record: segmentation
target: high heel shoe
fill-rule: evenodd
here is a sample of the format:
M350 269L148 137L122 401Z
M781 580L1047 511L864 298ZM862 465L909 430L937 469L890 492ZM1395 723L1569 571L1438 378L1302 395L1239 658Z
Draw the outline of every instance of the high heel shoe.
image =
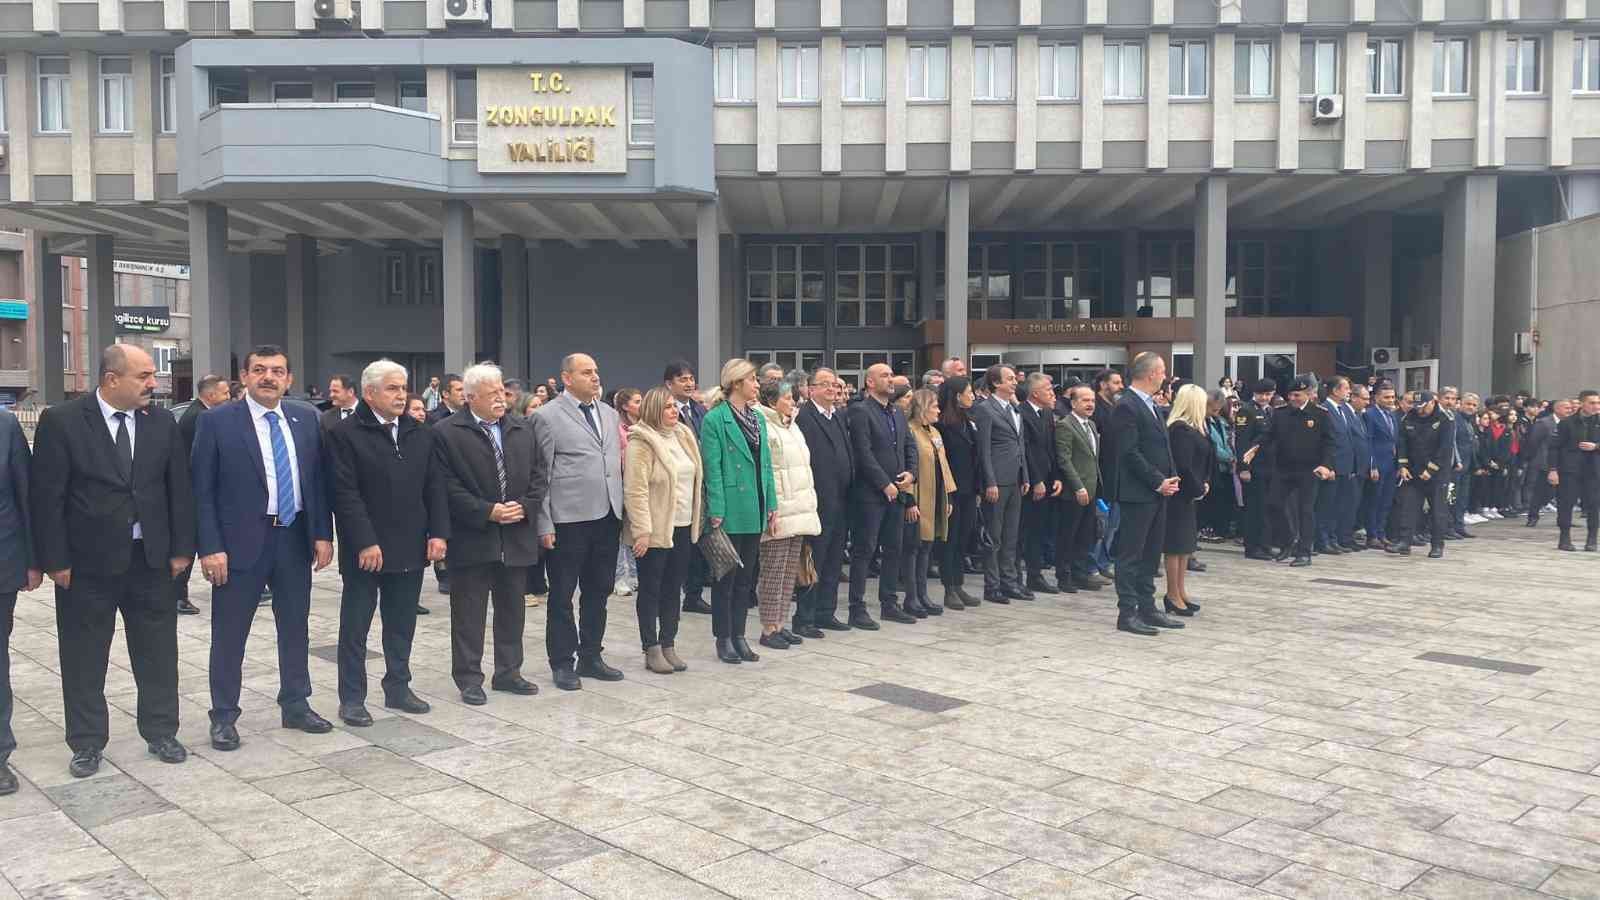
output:
M736 636L731 638L732 646L743 662L754 662L758 661L760 657L750 647L745 637L741 636Z
M1178 607L1173 604L1170 598L1164 597L1163 601L1166 612L1172 614L1187 617L1192 617L1199 608L1194 606Z
M731 664L738 664L742 662L741 656L730 638L722 637L716 639L717 655L720 661Z

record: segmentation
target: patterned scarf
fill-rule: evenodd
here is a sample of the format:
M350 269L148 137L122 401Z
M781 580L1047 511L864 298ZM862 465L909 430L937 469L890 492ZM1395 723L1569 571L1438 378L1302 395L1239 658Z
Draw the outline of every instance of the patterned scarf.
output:
M735 420L749 446L753 458L759 458L759 427L756 417L756 411L753 404L747 405L742 412L730 402L729 406Z

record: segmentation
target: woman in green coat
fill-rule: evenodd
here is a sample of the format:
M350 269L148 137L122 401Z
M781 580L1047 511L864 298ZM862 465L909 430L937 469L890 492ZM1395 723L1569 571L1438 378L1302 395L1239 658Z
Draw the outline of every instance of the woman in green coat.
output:
M759 659L744 637L748 609L755 604L761 533L773 526L778 503L765 420L756 409L759 387L755 365L743 359L732 359L722 367L720 382L723 399L706 414L700 434L707 516L710 529L721 527L733 544L743 565L730 571L713 586L713 628L719 659L726 663L754 662Z

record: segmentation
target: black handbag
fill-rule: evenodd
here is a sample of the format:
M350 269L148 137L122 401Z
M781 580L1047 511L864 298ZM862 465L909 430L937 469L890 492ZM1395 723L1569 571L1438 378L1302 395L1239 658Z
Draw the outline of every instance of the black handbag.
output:
M996 543L988 531L985 523L980 519L973 533L973 537L971 542L970 555L983 556L995 551Z

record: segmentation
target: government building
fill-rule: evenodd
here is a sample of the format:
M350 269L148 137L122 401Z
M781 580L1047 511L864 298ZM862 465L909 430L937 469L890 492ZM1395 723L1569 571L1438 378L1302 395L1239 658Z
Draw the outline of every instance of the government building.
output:
M1070 379L1159 350L1177 374L1207 383L1376 366L1408 385L1514 391L1574 362L1540 355L1557 344L1595 370L1538 273L1542 250L1503 242L1600 211L1600 1L1591 0L139 0L0 0L0 225L27 230L26 339L42 401L66 392L61 257L82 258L82 352L115 339L121 266L183 267L184 379L233 371L252 343L286 344L303 387L387 355L425 378L491 358L519 377L547 378L567 351L592 351L608 387L652 384L669 358L694 360L708 385L730 355L803 368L826 362L852 381L876 361L911 375L952 354Z

